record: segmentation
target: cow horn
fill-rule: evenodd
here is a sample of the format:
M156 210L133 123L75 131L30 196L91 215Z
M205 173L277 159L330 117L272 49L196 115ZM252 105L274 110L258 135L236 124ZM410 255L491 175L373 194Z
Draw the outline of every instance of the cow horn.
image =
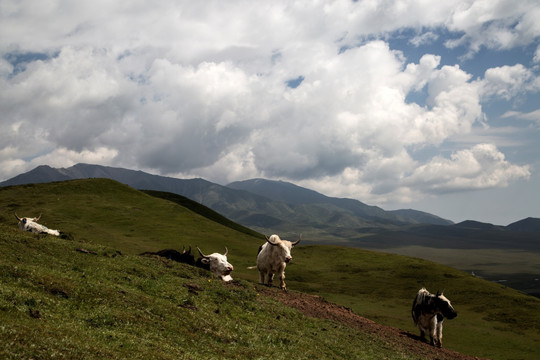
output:
M227 256L228 252L228 248L225 246L226 251L225 252L224 256Z
M198 246L196 246L199 253L203 258L208 258L208 256L204 255Z
M42 215L41 213L37 218L34 219L35 222L39 221Z
M274 246L278 246L278 244L276 244L270 241L270 240L265 234L265 237L268 243Z
M302 236L300 233L298 240L292 243L292 247L293 246L297 245L301 240Z
M182 254L185 254L186 252L185 246L184 244Z
M18 216L15 212L14 214L18 221L22 221L22 219L18 217Z
M192 254L191 253L192 248L190 244L189 247L189 248L187 252L188 254Z

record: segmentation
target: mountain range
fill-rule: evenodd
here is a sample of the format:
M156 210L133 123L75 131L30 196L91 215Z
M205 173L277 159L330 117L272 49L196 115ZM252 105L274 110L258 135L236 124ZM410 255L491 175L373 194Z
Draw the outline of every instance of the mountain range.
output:
M201 179L181 179L154 175L140 171L89 164L78 164L68 168L53 168L45 164L1 183L0 186L18 185L32 183L39 183L86 178L109 178L138 189L172 192L186 197L205 205L231 219L247 226L268 227L291 222L291 216L295 216L294 223L311 225L322 223L334 226L354 226L358 227L400 225L426 223L430 224L447 225L452 222L424 212L411 210L386 211L378 207L367 205L357 200L328 197L317 192L287 182L256 179L237 182L224 186Z
M403 236L403 232L414 236L414 240L421 243L433 238L447 239L455 245L455 239L460 238L458 243L474 234L475 239L479 237L487 241L498 238L510 232L540 232L540 219L528 218L506 226L499 226L470 220L457 224L429 213L410 209L404 210L387 211L377 206L371 206L354 199L329 197L312 190L304 188L288 182L257 179L234 182L224 186L201 179L183 179L154 175L142 171L88 164L78 164L68 168L54 168L44 165L0 183L0 186L5 186L70 180L88 178L109 178L137 189L168 192L184 196L205 206L242 225L264 233L282 233L292 236L302 233L315 237L320 241L328 241L360 246L368 245L376 239L378 246L384 246L388 239L392 239L389 243L394 244L412 236Z

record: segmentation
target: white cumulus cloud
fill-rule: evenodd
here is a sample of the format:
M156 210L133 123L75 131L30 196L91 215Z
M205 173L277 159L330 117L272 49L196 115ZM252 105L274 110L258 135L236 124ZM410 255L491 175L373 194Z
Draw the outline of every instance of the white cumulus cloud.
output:
M184 1L36 1L3 1L0 5L0 145L0 164L5 179L42 163L62 167L81 161L143 169L166 175L204 177L221 183L258 176L293 180L329 194L361 198L371 202L404 201L430 193L505 186L514 180L530 177L529 167L512 164L494 144L483 144L455 151L448 159L442 155L441 146L453 138L469 135L485 117L483 103L491 99L509 100L540 90L536 68L527 68L527 63L497 66L477 76L436 51L411 59L393 47L393 39L410 33L411 48L444 43L472 57L483 48L502 49L531 45L540 34L537 18L539 6L533 1L522 1L518 7L514 1L324 1L320 2ZM519 116L535 118L535 111ZM538 53L528 60L538 63ZM417 156L428 149L429 155Z
M492 144L479 144L469 149L461 150L451 154L450 158L436 157L426 164L419 166L407 180L412 186L435 193L441 193L506 186L512 180L530 177L530 171L528 166L513 165L506 160L504 155Z
M505 66L487 69L482 82L482 95L488 97L497 97L509 100L525 92L532 92L540 90L540 79L532 71L521 64L517 64L513 66Z

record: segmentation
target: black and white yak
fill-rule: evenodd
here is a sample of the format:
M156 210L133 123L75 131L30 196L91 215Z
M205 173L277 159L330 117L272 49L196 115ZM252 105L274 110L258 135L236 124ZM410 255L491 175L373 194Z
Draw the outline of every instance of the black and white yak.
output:
M420 331L420 336L425 342L425 333L428 332L430 337L430 344L438 347L442 347L442 334L444 318L452 319L456 317L457 313L452 306L449 300L444 296L442 292L435 295L430 293L425 288L421 288L418 292L414 300L411 311L414 322L418 327Z

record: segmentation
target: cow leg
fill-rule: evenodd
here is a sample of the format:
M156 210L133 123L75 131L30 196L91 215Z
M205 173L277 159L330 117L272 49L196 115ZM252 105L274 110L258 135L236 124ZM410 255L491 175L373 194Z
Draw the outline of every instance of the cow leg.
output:
M435 327L431 327L429 331L430 341L430 345L435 346L437 341L436 340L436 331Z
M267 279L267 285L271 287L273 284L274 274L272 273L268 273L267 277L268 281Z
M436 326L435 337L435 345L440 348L442 347L442 322L438 322Z
M273 274L269 272L265 272L261 271L259 272L260 278L260 283L264 285L271 286L272 286L273 278Z
M435 316L433 316L430 320L429 328L430 342L431 345L436 345L437 341L437 317Z
M280 275L280 286L282 290L286 291L285 277L285 273L283 271Z
M422 323L423 318L419 318L418 321L417 326L420 332L420 340L424 342L426 342L425 335L425 329Z

